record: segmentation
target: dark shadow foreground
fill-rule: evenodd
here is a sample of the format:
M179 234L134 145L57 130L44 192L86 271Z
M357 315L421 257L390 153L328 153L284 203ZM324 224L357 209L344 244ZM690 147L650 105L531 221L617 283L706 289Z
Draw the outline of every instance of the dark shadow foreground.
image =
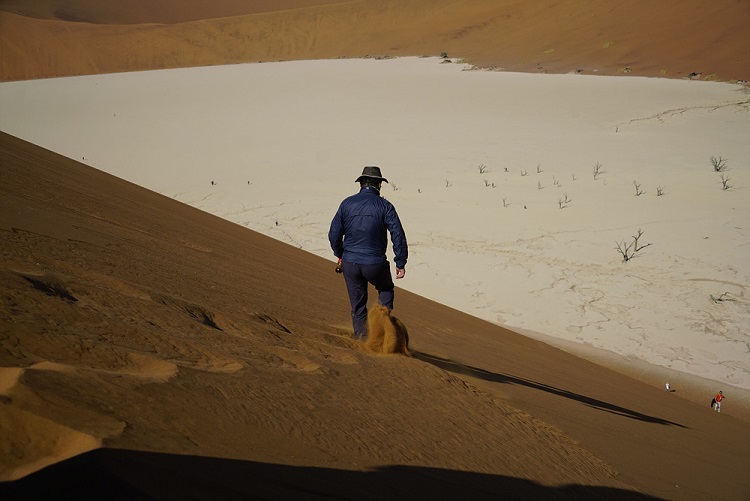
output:
M425 499L438 500L556 499L651 500L656 498L621 489L573 485L558 487L547 487L532 481L502 476L423 467L387 466L364 472L312 467L285 466L258 462L113 449L99 449L51 466L14 482L0 483L0 499L15 500L42 499L96 499L119 500L145 499L182 500L222 499L345 500Z

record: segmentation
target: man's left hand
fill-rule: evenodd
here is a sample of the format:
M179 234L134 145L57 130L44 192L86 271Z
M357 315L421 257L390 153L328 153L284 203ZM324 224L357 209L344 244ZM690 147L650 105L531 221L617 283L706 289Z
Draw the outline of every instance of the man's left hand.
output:
M401 269L397 268L396 271L396 279L400 279L404 277L405 275L405 269Z

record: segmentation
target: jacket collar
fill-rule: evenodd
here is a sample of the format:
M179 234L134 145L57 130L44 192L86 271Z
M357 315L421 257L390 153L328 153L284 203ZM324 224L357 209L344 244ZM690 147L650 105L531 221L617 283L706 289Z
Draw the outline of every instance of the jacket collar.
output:
M380 192L375 187L369 186L365 186L361 188L359 193L361 194L365 193L380 196Z

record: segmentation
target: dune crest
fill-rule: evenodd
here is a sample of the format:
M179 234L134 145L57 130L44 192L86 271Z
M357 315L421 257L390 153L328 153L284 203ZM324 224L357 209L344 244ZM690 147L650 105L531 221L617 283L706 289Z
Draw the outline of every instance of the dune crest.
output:
M7 395L10 390L18 383L24 369L17 367L0 367L0 395Z
M538 73L571 73L666 77L729 80L750 79L749 3L735 0L663 0L656 5L648 0L637 0L616 4L571 0L560 2L519 2L511 0L477 0L471 3L454 0L390 0L378 2L357 2L288 0L280 3L252 2L252 8L231 0L211 3L191 1L189 7L176 0L154 3L142 1L123 4L112 0L80 3L77 13L58 0L33 9L12 2L0 14L0 52L3 56L0 68L0 80L16 80L102 73L284 60L439 55L461 58L478 67ZM32 37L36 44L22 43Z
M4 0L0 6L1 10L32 18L76 22L83 22L91 24L174 24L200 20L279 11L284 11L325 5L351 2L351 0L254 0L250 3L246 0L215 0L208 2L201 0L181 0L177 2L161 2L156 5L151 0L129 0L125 2L110 2L98 0L78 0L74 2L67 2L59 0L36 0L32 2L21 0Z
M0 414L0 433L3 437L3 453L0 457L0 482L16 480L47 466L100 447L103 440L92 435L78 431L10 405L3 405Z

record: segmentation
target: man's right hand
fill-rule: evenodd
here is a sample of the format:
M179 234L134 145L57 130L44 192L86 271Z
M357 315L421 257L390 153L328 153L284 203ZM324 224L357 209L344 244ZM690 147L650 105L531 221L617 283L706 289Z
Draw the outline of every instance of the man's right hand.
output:
M397 268L396 271L396 279L400 279L404 277L405 275L405 269L401 269Z

